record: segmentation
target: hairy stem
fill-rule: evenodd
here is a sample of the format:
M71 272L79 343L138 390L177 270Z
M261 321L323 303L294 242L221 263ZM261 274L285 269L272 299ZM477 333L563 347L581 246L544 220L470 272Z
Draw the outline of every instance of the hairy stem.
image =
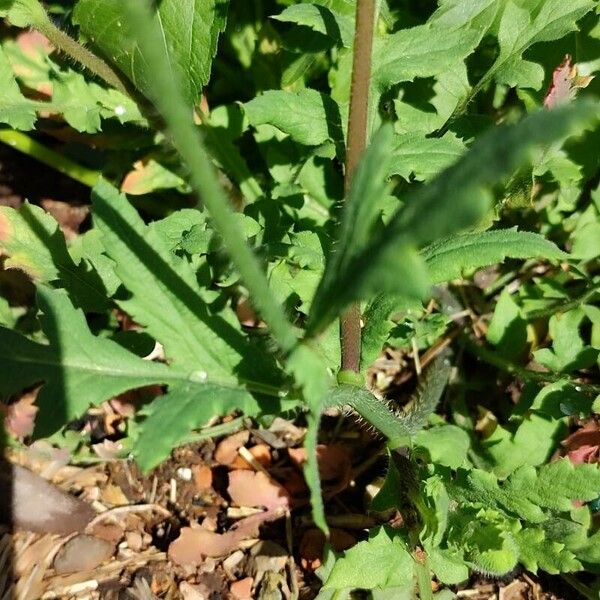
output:
M344 183L347 195L354 171L366 146L367 133L373 37L375 18L375 0L357 0L356 9L356 22L354 43L347 144ZM350 306L341 318L340 330L341 348L341 370L360 371L361 338L361 322L360 307L357 303Z
M192 123L192 107L187 105L181 94L170 67L157 42L161 37L152 18L149 4L144 2L129 2L123 5L136 27L137 39L141 52L154 74L152 81L152 99L163 117L175 146L189 169L191 182L198 196L202 201L210 214L213 226L220 235L229 254L238 270L254 304L266 322L272 335L284 352L290 352L297 342L296 335L281 306L269 288L268 280L253 252L248 245L235 217L228 198L222 188L198 130Z
M102 79L110 86L125 94L129 94L120 77L108 64L68 35L63 31L54 25L42 5L37 2L30 6L32 22L32 27L44 35L51 43L57 49L72 58L84 67Z

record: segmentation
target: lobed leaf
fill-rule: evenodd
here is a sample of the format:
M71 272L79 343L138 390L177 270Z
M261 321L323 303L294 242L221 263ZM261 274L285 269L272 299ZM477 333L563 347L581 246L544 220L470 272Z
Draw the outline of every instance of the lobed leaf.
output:
M308 88L295 92L280 90L270 90L263 93L252 100L244 104L244 110L250 124L256 126L264 124L270 124L288 135L296 142L310 146L316 146L331 140L338 143L343 141L343 136L340 113L336 102L327 95Z
M351 302L384 292L416 298L425 295L428 283L424 276L423 257L417 255L417 248L473 225L485 214L491 202L490 186L512 172L526 160L535 145L546 144L581 130L598 117L598 105L593 103L576 103L571 106L532 114L516 125L497 128L480 137L473 145L470 151L427 185L415 191L392 218L387 226L374 233L366 245L348 248L341 244L328 262L323 278L316 293L308 323L308 334L313 335L321 331ZM372 203L381 188L381 165L369 159L376 150L368 149L355 181L365 181L361 202ZM348 204L349 219L353 216L352 195L357 184L353 184Z
M228 0L162 0L153 18L162 35L157 42L179 85L186 102L191 105L197 102L204 86L209 80L212 60L215 53L219 34L225 27ZM127 11L121 0L79 0L73 11L73 18L92 44L96 47L129 78L138 90L148 97L153 88L152 81L153 77L152 66L148 64L137 43Z
M427 265L431 280L434 284L462 277L465 271L477 269L493 264L502 262L507 258L543 258L551 260L565 259L567 255L554 244L538 234L527 232L521 232L514 228L510 229L471 233L452 237L433 242L422 250L422 255Z
M44 345L34 342L11 330L0 327L0 394L5 398L35 384L44 383L37 399L40 413L36 421L35 438L49 435L83 413L90 406L94 406L116 395L138 387L167 381L170 377L166 365L142 360L111 340L96 337L91 334L82 311L74 308L64 290L52 290L38 285L37 300L42 313L39 319L50 344Z
M250 345L231 309L224 309L218 313L213 313L198 283L195 272L189 263L172 253L164 238L153 228L146 226L126 198L105 181L101 181L92 192L94 223L102 234L107 254L114 260L116 273L130 293L129 297L116 298L117 303L163 345L167 355L179 369L186 369L190 372L205 371L209 376L218 377L220 381L233 383L237 380L235 374L254 380L258 372L265 381L272 376L277 379L273 363Z

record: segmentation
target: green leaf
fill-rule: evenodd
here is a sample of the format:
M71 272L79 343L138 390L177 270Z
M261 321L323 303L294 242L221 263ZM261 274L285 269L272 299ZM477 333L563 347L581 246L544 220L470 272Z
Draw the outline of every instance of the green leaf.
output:
M342 15L327 7L316 4L303 3L286 7L281 13L271 18L278 21L292 23L308 27L316 32L326 35L346 47L352 46L354 31L354 25L351 17Z
M458 584L469 578L469 569L465 563L461 553L454 549L450 549L435 547L427 548L429 565L438 580L447 585L453 585Z
M412 302L405 299L380 293L369 303L363 312L362 317L364 324L362 331L361 350L361 370L365 370L372 365L379 355L395 323L389 317L395 313L412 309L419 311L422 307L419 302Z
M427 265L433 283L438 283L462 277L464 271L476 269L503 261L508 257L513 258L542 258L558 260L568 256L549 241L540 235L528 232L520 232L515 229L509 229L465 234L444 239L434 242L425 248L422 253Z
M101 181L92 192L94 223L102 234L107 254L114 260L116 273L130 293L129 297L115 299L117 303L163 345L167 356L181 369L204 372L222 382L236 382L235 374L254 380L257 370L266 380L273 371L265 356L251 347L231 309L225 309L217 314L212 313L200 287L192 266L186 261L174 255L153 228L147 227L126 198L105 181Z
M75 264L68 252L64 236L55 220L41 208L25 202L18 211L9 207L0 207L0 248L8 257L5 261L5 268L13 268L23 270L34 280L44 283L57 283L68 290L76 304L87 310L103 312L109 305L104 284L96 272L84 261Z
M0 17L7 17L10 21L12 25L19 27L28 27L35 24L41 20L45 20L45 13L38 0L0 0Z
M414 562L401 535L390 527L384 526L370 530L369 539L359 543L345 552L343 556L337 560L330 575L324 584L324 588L344 589L348 588L377 589L409 585L412 580Z
M342 243L329 263L315 297L308 324L308 334L313 335L321 331L351 302L383 292L395 293L414 297L424 293L426 286L425 270L416 251L417 247L464 229L475 224L486 212L491 203L491 185L514 170L527 159L535 144L545 144L580 130L598 118L598 106L594 103L581 103L550 111L541 111L527 117L517 125L498 128L481 136L473 145L470 151L430 183L409 195L406 202L392 218L388 225L371 235L367 246L345 248ZM354 180L360 183L352 186L351 195L361 189L361 203L373 204L372 191L381 192L381 181L374 177L382 166L373 164L365 157ZM440 258L431 267L435 279L444 278L459 271ZM474 267L475 258L463 257L467 266ZM366 156L380 156L381 150L370 149ZM347 204L347 210L356 212L351 198ZM352 217L344 217L349 224L353 222ZM512 148L513 152L507 153L505 148ZM349 252L351 256L343 256L344 252ZM364 177L369 183L360 182Z
M441 426L435 427L418 432L414 440L415 445L425 450L428 455L429 461L455 469L463 465L466 460L470 445L469 435L462 429L454 425L446 424Z
M549 324L550 336L552 340L552 350L544 348L535 352L534 356L539 363L556 372L569 372L590 366L594 364L598 355L598 350L584 344L580 331L586 315L583 309L579 308L563 313L559 313L551 317Z
M113 341L94 337L90 332L83 313L72 306L64 290L51 290L39 285L38 290L38 304L42 312L40 319L45 333L49 341L49 345L38 344L11 330L0 328L0 394L5 398L37 383L45 382L36 400L41 412L36 420L35 437L42 437L53 433L74 418L79 416L90 406L94 406L116 395L134 388L155 383L161 383L169 379L168 369L165 365L142 360Z
M516 533L515 540L519 548L519 561L530 571L537 573L539 568L551 574L567 573L581 570L582 566L573 553L565 548L564 544L547 540L543 530L536 528L526 528Z
M418 300L428 290L428 282L415 248L405 241L387 250L390 260L394 259L394 278L383 278L390 267L389 263L379 263L365 259L365 264L359 267L356 263L368 248L373 235L374 226L379 215L379 201L385 194L387 187L386 175L389 171L390 152L393 135L391 126L384 126L373 138L353 176L349 196L346 201L337 244L328 259L325 271L314 300L308 324L308 335L320 330L335 318L342 308L354 300L378 292L386 291ZM346 279L353 279L352 285Z
M250 124L254 126L269 124L287 134L296 142L310 146L317 146L329 140L339 143L343 141L340 112L336 102L327 95L311 89L303 89L297 92L274 90L266 91L252 100L244 104L244 110Z
M464 555L465 563L478 572L489 575L498 576L506 574L516 566L518 559L518 547L513 536L513 530L515 523L508 520L496 510L484 508L478 509L471 507L465 507L460 511L456 511L451 515L449 527L449 544L459 549L464 549Z
M470 29L440 30L429 24L401 30L382 39L377 39L373 51L373 84L382 91L397 83L413 80L418 77L430 77L448 71L465 58L475 49L479 39L478 32Z
M208 382L203 385L183 384L172 386L168 393L154 400L143 412L147 415L142 423L139 437L136 441L133 451L137 461L143 471L148 472L168 456L172 450L182 443L192 430L207 425L215 416L224 416L236 410L242 411L245 416L255 416L261 412L259 403L243 388L230 388L212 384ZM269 412L277 411L277 406L271 405Z
M439 138L429 138L413 133L395 135L393 150L393 154L388 175L397 174L408 180L412 174L416 180L427 181L457 160L466 150L465 144L452 133L447 133Z
M16 81L10 64L2 47L0 47L0 122L4 123L18 130L32 130L37 119L37 115L35 103L25 98L21 93L18 85Z
M496 347L498 352L506 358L510 360L516 360L522 356L527 344L527 322L523 317L519 307L512 298L509 289L505 288L500 295L487 331L487 340Z
M179 84L185 100L189 105L198 102L203 87L209 80L212 60L215 52L219 33L224 29L228 0L162 0L153 18L162 33L161 50ZM138 46L127 11L120 0L79 0L73 12L73 18L90 41L130 79L138 90L147 96L153 87L151 82L153 74Z
M522 466L501 485L496 476L478 469L469 471L459 470L457 477L448 488L450 495L461 501L478 503L484 506L501 508L509 514L513 514L533 523L541 523L547 518L543 509L567 512L571 509L573 501L590 501L597 497L600 486L600 471L596 465L586 464L575 466L567 459L562 459L541 467L537 470L531 466Z
M510 86L540 88L544 79L544 70L540 65L522 58L524 52L534 44L556 40L577 29L576 22L596 5L594 0L576 0L566 3L561 0L546 0L542 3L538 0L507 0L498 30L499 53L486 78L493 76L498 83L504 83Z
M298 344L287 360L287 370L294 378L296 385L300 388L303 398L309 409L307 416L307 431L304 441L307 459L303 469L306 482L309 488L313 519L316 525L324 532L328 532L328 527L325 516L317 457L317 445L321 413L325 405L325 399L332 382L324 361L315 350L303 344Z
M461 63L456 68L441 73L435 76L435 83L430 87L430 79L418 80L409 88L413 93L409 96L406 89L401 89L398 98L394 103L397 120L394 126L398 132L404 134L429 134L441 128L451 116L457 107L469 93L470 87L468 79L466 66ZM419 100L424 97L430 97L426 106L421 106ZM415 97L413 88L416 88L417 93ZM431 111L432 106L436 111Z

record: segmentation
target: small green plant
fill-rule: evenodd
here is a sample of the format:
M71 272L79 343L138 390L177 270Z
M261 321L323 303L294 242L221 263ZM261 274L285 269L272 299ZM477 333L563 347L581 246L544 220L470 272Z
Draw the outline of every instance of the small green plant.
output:
M600 568L600 539L585 505L600 496L600 472L595 464L572 465L567 458L547 464L570 415L590 415L595 409L600 322L597 304L600 194L590 183L596 181L598 102L590 98L571 101L576 89L590 82L569 70L545 97L542 88L559 63L539 48L557 40L563 53L598 36L597 4L592 0L441 0L436 10L401 8L372 0L281 3L266 24L237 2L230 7L231 33L226 32L228 0L140 2L79 0L68 17L73 37L58 28L38 0L0 0L0 13L14 25L39 30L60 55L39 60L15 77L20 49L8 39L0 47L0 121L13 129L0 130L0 138L92 186L93 227L69 245L50 215L28 203L19 210L0 207L0 242L5 268L23 269L35 283L40 330L26 336L6 305L0 304L0 392L4 399L42 382L34 437L53 436L90 407L128 390L158 383L165 391L138 414L128 437L129 449L143 469L151 470L211 419L238 411L251 418L303 412L308 423L306 476L316 525L328 531L315 456L322 411L333 406L349 407L388 439L389 471L371 509L376 512L401 511L403 526L375 528L368 538L322 568L323 598L343 598L353 589L418 588L421 598L432 598L431 574L444 584L461 583L472 570L499 576L519 565L558 574ZM455 360L443 353L426 368L408 409L394 410L367 388L365 374L385 345L409 345L412 353L433 347L452 326L463 350L524 382L522 399L510 418L482 439L460 400L443 417L434 414ZM88 135L123 131L133 139L130 154L145 150L144 193L168 189L196 192L197 203L148 222L116 186L117 177L84 169L24 136L49 112ZM511 258L487 296L488 302L501 290L482 344L461 322L466 308L454 282ZM233 76L232 54L244 75L227 102L207 111L200 97L213 69L215 85ZM537 321L549 318L549 346L536 350L535 359L545 370L522 367ZM106 322L116 306L144 330L125 338ZM244 328L235 314L236 304L248 300L267 328ZM508 287L526 265L545 264L546 279L532 277L512 295ZM25 93L39 76L53 84L52 99L38 100ZM144 360L136 349L149 341L163 345L165 361ZM219 179L219 170L242 198L235 205ZM522 231L514 226L519 210L530 210ZM432 315L423 308L434 295L440 309ZM567 213L569 222L562 235L556 233ZM586 208L576 205L582 189ZM592 71L599 57L587 56Z

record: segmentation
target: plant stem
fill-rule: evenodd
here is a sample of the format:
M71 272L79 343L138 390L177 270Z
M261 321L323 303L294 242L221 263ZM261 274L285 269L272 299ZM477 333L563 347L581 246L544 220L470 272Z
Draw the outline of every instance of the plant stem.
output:
M284 352L290 352L297 343L296 335L280 304L270 290L267 278L253 252L248 245L235 217L228 198L220 184L199 132L192 122L193 107L187 105L182 96L171 69L157 42L160 35L152 18L149 4L145 2L128 2L123 5L135 27L140 50L153 73L151 90L154 103L161 113L170 132L174 145L189 168L192 186L210 214L213 226L220 235L249 292L252 301L269 327L270 332Z
M129 94L120 76L108 64L57 27L53 23L48 15L42 5L37 2L35 6L31 5L31 23L32 27L44 35L51 43L57 49L75 60L87 69L102 79L110 86L125 94Z
M31 138L25 134L18 131L7 129L0 129L0 142L4 143L9 146L49 166L63 174L88 187L92 187L96 184L100 177L101 173L82 166L72 161Z
M351 84L344 186L347 195L355 169L366 146L369 105L373 36L376 10L375 0L357 0L356 11L352 77ZM341 351L341 369L359 372L360 368L361 340L361 322L360 305L356 302L342 315L340 327Z

